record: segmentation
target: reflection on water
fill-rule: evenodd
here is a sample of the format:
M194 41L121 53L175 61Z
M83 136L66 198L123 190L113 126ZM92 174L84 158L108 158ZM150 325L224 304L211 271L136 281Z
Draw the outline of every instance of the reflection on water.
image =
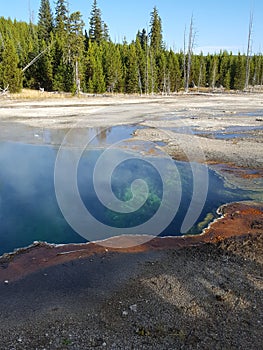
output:
M219 139L223 139L244 138L253 137L255 132L262 131L263 131L263 125L258 125L260 126L231 126L218 130L201 130L197 127L193 127L190 132L189 127L184 126L180 127L176 127L166 128L169 130L173 131L177 133L189 134L189 132L195 134L195 135L206 136L212 138Z
M67 128L51 129L53 128L32 128L23 124L12 123L1 126L1 130L0 141L14 141L32 144L49 145L60 146L64 139L71 129ZM119 126L107 127L78 128L74 128L80 137L85 137L93 147L102 147L106 145L113 144L119 140L132 138L131 137L134 131L143 126L125 125L117 125Z

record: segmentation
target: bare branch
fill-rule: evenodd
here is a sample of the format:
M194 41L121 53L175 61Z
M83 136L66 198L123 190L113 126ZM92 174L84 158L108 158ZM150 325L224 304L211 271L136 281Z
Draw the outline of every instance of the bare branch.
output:
M50 48L48 47L46 48L41 52L27 65L22 69L22 72L24 72L37 61L38 61L38 59Z

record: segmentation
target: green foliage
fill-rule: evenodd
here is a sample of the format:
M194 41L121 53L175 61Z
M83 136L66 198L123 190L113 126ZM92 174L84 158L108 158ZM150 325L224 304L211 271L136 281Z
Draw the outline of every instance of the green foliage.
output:
M41 2L38 17L39 17L38 26L38 34L40 41L44 40L46 43L50 42L50 38L51 34L52 33L54 28L53 21L53 16L49 0L41 0Z
M136 48L134 43L130 44L127 52L126 63L126 69L127 67L126 75L126 79L125 83L126 87L125 92L128 93L135 93L139 92L139 70L137 62Z
M164 47L162 32L162 22L156 6L150 14L150 30L149 35L144 28L136 33L135 40L129 43L125 40L120 44L113 43L110 39L108 26L103 21L97 1L93 1L90 15L89 30L84 30L85 24L79 11L70 13L68 0L55 0L54 17L51 10L50 0L41 0L38 15L38 24L14 21L0 17L0 85L2 89L8 86L10 91L14 92L20 90L22 86L32 88L43 88L49 91L63 91L75 93L83 92L98 93L110 92L115 93L158 93L167 94L176 92L184 87L184 63L187 59L182 51L177 53ZM214 89L220 87L238 90L244 90L246 74L246 56L242 54L234 55L230 52L224 51L218 54L198 55L192 55L189 79L189 85L198 89L205 88ZM249 58L249 85L263 85L263 56L259 54ZM33 62L22 74L22 69Z
M96 43L98 42L90 42L89 45L89 49L87 53L86 60L86 83L88 92L93 93L101 93L105 92L105 82L102 63L102 48Z
M151 14L151 18L150 23L151 27L150 34L150 46L152 47L155 54L162 50L163 46L162 33L162 28L161 19L158 13L158 11L156 7L155 6Z
M234 79L233 89L237 90L241 90L244 88L245 82L245 75L246 59L244 55L242 55L239 53L237 57L235 57L233 68L234 75Z
M105 79L106 88L108 92L116 92L121 91L121 88L123 80L122 64L121 55L119 47L111 42L104 41L102 48L102 55L103 67Z
M5 42L5 44L4 49L2 55L2 60L0 66L0 77L2 88L8 88L10 92L18 92L21 90L22 84L22 74L21 69L18 68L19 59L13 42L9 39Z
M89 25L90 25L89 34L89 38L91 42L96 42L100 45L104 40L108 41L109 39L109 33L107 25L102 21L102 17L101 10L98 8L96 0L94 0L93 3L92 8Z
M180 68L179 58L171 49L167 55L167 68L168 88L168 92L176 92L180 90L183 86L182 72Z
M55 14L55 28L56 32L62 35L67 32L67 26L68 14L68 10L67 5L65 0L58 0L56 1Z

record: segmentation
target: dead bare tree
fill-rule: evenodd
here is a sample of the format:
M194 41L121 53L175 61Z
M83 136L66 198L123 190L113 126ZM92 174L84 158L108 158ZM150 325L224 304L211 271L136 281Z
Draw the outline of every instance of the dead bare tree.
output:
M148 28L147 27L146 40L146 67L145 76L146 74L145 79L145 91L146 95L148 95L149 89L149 80L148 63L148 55L149 57L148 50L149 52L148 47L148 36L149 36L148 32Z
M184 41L183 56L183 76L184 88L186 85L186 27L185 25L184 34Z
M9 84L5 87L3 88L5 89L0 88L0 95L4 95L8 93L9 91Z
M50 48L48 47L46 48L41 52L32 60L22 69L22 72L24 72L31 66L40 59L40 57Z
M247 48L246 61L246 71L245 84L244 89L246 90L248 89L250 74L250 61L252 45L252 40L251 40L253 25L253 12L251 12L250 15L249 25L248 38Z
M142 84L140 70L138 66L138 84L140 92L140 96L142 96Z
M202 58L200 62L199 75L198 80L198 84L197 88L198 92L200 91L200 87L202 79L202 74L203 76L202 72L203 68L203 60Z
M153 60L153 56L152 49L150 49L150 63L151 79L151 95L154 95L154 87L155 83L154 78Z
M193 16L192 14L191 18L189 30L188 48L187 57L187 68L185 86L185 92L188 92L189 90L189 84L191 67L191 63L193 50L195 38L195 33L193 29Z

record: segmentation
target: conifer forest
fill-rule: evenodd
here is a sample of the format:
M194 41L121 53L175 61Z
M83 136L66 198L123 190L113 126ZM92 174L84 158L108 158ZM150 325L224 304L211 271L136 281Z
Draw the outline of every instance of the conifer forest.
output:
M22 88L37 89L42 89L46 91L69 92L73 94L84 93L98 94L102 93L151 94L155 93L169 94L190 89L194 87L200 90L206 88L213 89L220 88L226 90L243 90L250 87L263 85L263 59L262 54L241 53L235 54L225 51L207 55L193 53L194 41L194 35L191 25L183 50L176 52L167 48L163 40L162 20L155 6L149 16L150 25L148 33L143 27L134 34L135 39L129 43L124 39L122 43L116 43L111 40L109 28L102 18L102 14L97 1L94 0L90 12L89 23L85 24L79 11L71 13L66 0L55 0L55 8L53 12L49 0L41 0L36 25L32 21L28 23L1 17L0 22L0 87L2 91L19 92Z

